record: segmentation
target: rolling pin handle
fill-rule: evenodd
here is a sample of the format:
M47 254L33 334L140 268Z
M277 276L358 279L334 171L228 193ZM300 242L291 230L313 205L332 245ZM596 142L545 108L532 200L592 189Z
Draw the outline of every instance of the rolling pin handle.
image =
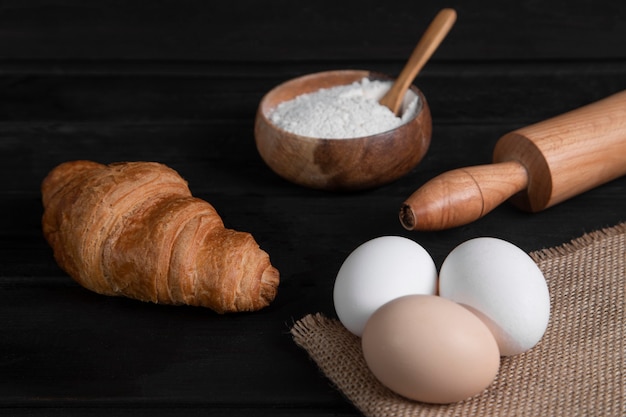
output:
M526 189L528 182L528 174L525 167L517 161L506 161L499 163L456 169L437 176L426 183L411 195L401 206L399 216L401 224L408 230L415 230L428 231L445 229L467 224L482 217L506 200L517 193Z

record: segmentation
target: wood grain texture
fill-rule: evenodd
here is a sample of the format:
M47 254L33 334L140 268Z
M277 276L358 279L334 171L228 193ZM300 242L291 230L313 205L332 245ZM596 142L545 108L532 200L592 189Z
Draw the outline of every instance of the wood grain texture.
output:
M499 163L461 168L446 172L430 180L411 194L401 206L399 216L401 224L408 230L434 231L468 224L481 218L517 193L525 190L528 183L528 173L523 165L514 160Z
M309 1L304 4L283 0L273 0L269 4L246 0L237 3L163 0L153 1L148 9L143 3L106 0L88 4L79 0L54 1L27 0L5 3L0 10L0 25L3 35L0 39L0 59L5 60L74 60L155 61L168 60L217 62L349 60L378 59L405 61L426 26L442 5L434 1L396 3L396 8L381 2L348 0L340 2L329 0ZM436 59L455 60L529 60L621 59L624 55L623 41L626 37L626 29L622 23L626 12L626 4L615 0L571 1L565 7L560 2L538 3L532 0L523 0L513 3L494 0L482 0L476 4L453 0L444 5L458 11L459 18L453 34L436 54Z
M577 109L504 135L495 145L492 164L457 169L443 174L429 181L409 196L400 209L400 221L407 230L438 230L467 224L485 215L510 197L514 204L527 211L537 212L626 174L626 90Z
M409 57L407 62L391 87L379 101L383 105L389 108L394 114L399 115L406 91L412 84L415 78L436 50L450 30L456 20L456 13L453 9L447 8L441 10L435 17L420 39L417 45Z
M438 175L460 167L490 163L495 143L503 134L626 89L625 3L611 0L555 2L481 0L446 4L459 12L455 27L414 82L427 98L433 118L432 142L420 164L393 183L371 190L345 194L312 190L283 180L264 164L254 144L254 119L260 100L272 87L299 75L330 70L357 68L397 75L420 35L441 4L435 1L388 3L353 1L243 1L235 3L158 0L148 4L108 0L99 2L24 0L0 5L0 331L0 415L181 416L359 416L358 412L329 384L287 333L291 323L314 311L334 316L331 293L335 275L346 256L367 239L390 234L411 237L430 251L438 266L454 246L474 236L497 236L530 251L558 245L582 234L626 220L626 180L621 177L538 213L525 213L506 203L470 225L440 232L408 232L398 223L397 208L415 188ZM57 266L41 232L41 181L51 168L70 159L90 159L105 163L126 160L151 160L169 164L191 184L193 194L212 202L227 227L250 231L272 258L282 277L277 298L268 309L252 314L224 317L200 308L163 306L101 296L80 288Z
M375 188L393 181L405 175L421 161L429 147L432 129L432 118L426 98L415 86L410 89L418 100L415 116L395 129L364 137L339 139L305 137L277 127L270 119L271 111L281 103L320 89L350 84L365 78L376 80L390 80L385 75L359 70L345 70L315 73L289 80L273 89L261 100L255 122L255 142L260 155L270 168L281 177L300 185L316 189L336 191L354 191Z
M494 149L494 162L518 161L526 168L529 177L527 189L514 199L513 203L527 210L535 212L554 205L585 191L626 174L626 90L593 103L547 120L517 130L506 135L499 140Z

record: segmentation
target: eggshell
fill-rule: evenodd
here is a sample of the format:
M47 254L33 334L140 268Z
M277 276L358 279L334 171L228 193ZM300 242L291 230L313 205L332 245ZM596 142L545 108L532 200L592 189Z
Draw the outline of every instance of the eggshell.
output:
M424 248L414 241L400 236L382 236L366 242L355 249L345 260L339 270L335 281L333 296L335 309L339 319L346 328L355 335L360 336L367 320L375 310L392 299L409 294L435 294L437 286L437 269L432 258Z
M482 318L493 333L503 356L515 355L529 350L539 342L546 330L550 314L550 300L548 288L543 274L532 258L521 249L509 242L491 237L482 237L467 241L456 247L446 258L441 266L439 278L439 295L464 305Z
M496 341L484 323L467 309L447 299L430 295L410 295L395 299L378 309L367 322L362 338L363 355L370 370L379 381L393 391L407 398L423 402L444 404L461 401L480 393L492 383L499 369L500 357Z

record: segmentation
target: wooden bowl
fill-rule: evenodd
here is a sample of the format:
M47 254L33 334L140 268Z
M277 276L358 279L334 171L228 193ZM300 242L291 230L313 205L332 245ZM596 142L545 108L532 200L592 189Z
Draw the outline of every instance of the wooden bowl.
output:
M369 136L345 139L330 139L301 136L284 130L273 124L268 117L272 109L282 102L290 100L302 94L339 85L348 85L365 77L375 80L393 80L385 75L361 70L341 70L316 73L296 78L279 85L264 96L259 105L255 122L255 139L258 152L267 165L277 174L287 180L303 186L318 189L338 191L361 190L376 187L393 181L405 175L419 163L429 147L432 129L432 123L430 111L424 95L415 86L411 86L411 91L419 97L415 116L403 125L385 132Z

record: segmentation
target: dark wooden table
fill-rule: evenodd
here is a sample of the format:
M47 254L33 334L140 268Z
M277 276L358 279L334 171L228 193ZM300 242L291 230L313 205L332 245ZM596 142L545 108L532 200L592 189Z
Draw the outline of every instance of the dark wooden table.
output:
M0 4L0 407L1 415L230 416L304 416L359 415L293 342L288 332L295 320L317 311L333 317L332 289L336 272L347 255L362 242L381 235L401 235L414 239L430 251L438 266L453 247L474 236L496 236L531 251L561 244L588 232L626 221L626 178L621 178L538 214L527 214L505 204L478 222L451 230L426 233L404 231L397 218L398 207L411 192L431 177L453 168L489 162L494 142L504 133L626 89L626 2L609 0L557 2L452 1L460 16L455 27L416 82L429 100L434 120L432 145L424 161L404 178L382 188L356 193L336 194L302 188L280 179L266 167L254 149L253 116L263 94L278 83L305 73L342 68L360 68L396 74L440 4L436 2L286 1L215 3L197 1L99 2L27 0ZM282 273L278 296L270 307L255 313L220 316L202 308L163 306L97 295L78 286L57 267L41 232L40 182L52 167L72 158L100 161L151 160L167 163L187 179L194 194L213 203L228 227L251 232Z

